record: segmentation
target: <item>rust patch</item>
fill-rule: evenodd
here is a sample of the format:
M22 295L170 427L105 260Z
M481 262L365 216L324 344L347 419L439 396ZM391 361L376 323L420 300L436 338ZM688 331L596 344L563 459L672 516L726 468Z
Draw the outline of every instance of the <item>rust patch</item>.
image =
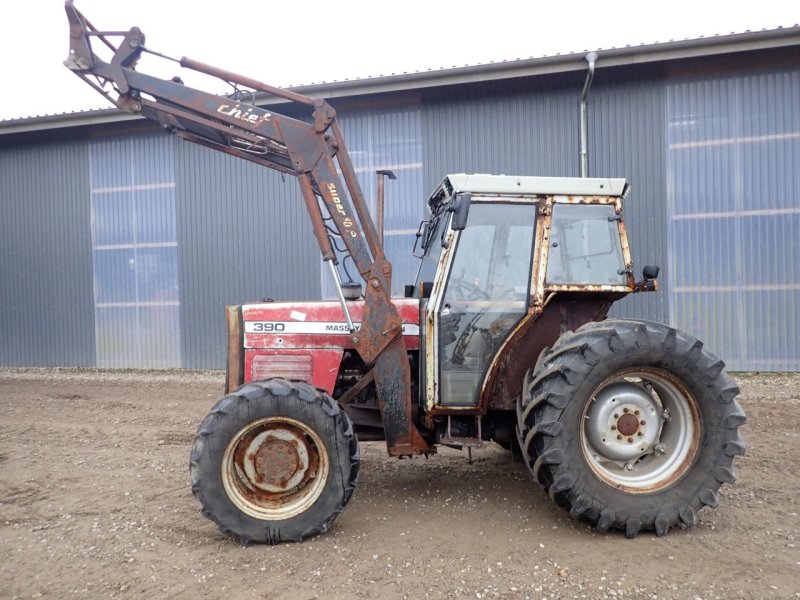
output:
M637 417L629 413L627 413L622 415L618 418L616 427L620 433L625 436L630 436L636 433L639 428L639 422Z
M226 319L228 334L228 353L226 377L225 394L230 393L244 383L244 370L243 339L241 310L241 306L228 306L226 309Z
M485 414L486 410L514 410L522 389L522 384L526 372L534 366L537 358L544 348L552 345L566 331L575 330L586 322L603 320L613 302L612 298L605 294L585 294L555 295L550 297L541 312L532 309L529 315L512 334L498 351L496 360L492 363L482 386L480 402L481 412Z
M259 447L252 459L255 465L256 476L260 481L277 486L284 485L297 471L300 465L300 461L296 446L285 440L271 438Z

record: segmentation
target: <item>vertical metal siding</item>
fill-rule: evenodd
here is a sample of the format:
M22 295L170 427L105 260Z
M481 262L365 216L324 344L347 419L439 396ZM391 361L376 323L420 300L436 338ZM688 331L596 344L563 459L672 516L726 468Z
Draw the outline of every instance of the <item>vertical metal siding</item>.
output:
M320 257L297 181L288 175L283 182L281 175L266 168L189 143L177 140L176 145L178 263L181 294L182 350L183 366L187 368L223 368L225 364L226 342L224 309L226 305L260 300L267 297L277 300L304 300L320 298Z
M88 167L87 142L81 141L49 142L0 148L0 366L93 366L95 359Z
M601 63L590 94L589 113L590 117L589 140L590 176L625 177L631 187L624 206L626 224L634 261L635 277L641 277L642 266L655 264L661 267L659 281L661 289L656 293L631 294L612 307L611 316L615 316L668 322L669 276L670 268L667 239L665 229L667 196L665 178L666 146L665 113L665 79L660 69L651 66L646 69L622 72L618 69L602 70Z
M800 69L793 70L719 73L694 78L675 76L668 89L669 155L669 231L673 265L670 321L697 334L735 370L800 370L800 158Z
M582 82L577 75L561 77L550 76L518 82L501 81L425 93L423 108L424 156L427 189L432 190L445 174L463 172L519 175L564 176L577 175L578 135L577 100Z

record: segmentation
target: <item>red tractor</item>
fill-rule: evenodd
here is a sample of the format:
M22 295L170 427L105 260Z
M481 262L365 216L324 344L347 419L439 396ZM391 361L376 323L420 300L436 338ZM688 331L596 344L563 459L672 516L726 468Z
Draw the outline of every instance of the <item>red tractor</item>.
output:
M472 449L491 439L522 456L529 470L553 500L600 530L621 529L631 538L644 528L663 536L673 524L694 525L698 509L717 506L720 485L735 481L733 458L745 452L738 430L746 419L735 398L739 391L719 360L694 337L659 323L605 318L612 303L628 294L657 290L657 267L645 267L641 281L636 282L622 212L628 186L623 179L447 175L428 200L429 217L417 233L421 257L417 278L402 298L391 297L392 268L383 251L380 229L373 224L331 105L182 57L180 65L254 92L227 98L141 73L134 68L146 46L138 27L122 33L97 31L69 1L70 53L65 65L125 111L155 120L169 133L297 177L320 250L338 292L338 301L258 303L227 307L228 353L226 394L199 426L190 457L192 487L204 514L243 543L297 541L327 530L351 497L359 475L359 440L386 440L389 454L398 458L434 454L438 445ZM255 91L307 106L308 120L296 120L256 106ZM342 253L354 262L364 284L342 283L338 267ZM92 42L103 42L113 54L107 62L94 53Z

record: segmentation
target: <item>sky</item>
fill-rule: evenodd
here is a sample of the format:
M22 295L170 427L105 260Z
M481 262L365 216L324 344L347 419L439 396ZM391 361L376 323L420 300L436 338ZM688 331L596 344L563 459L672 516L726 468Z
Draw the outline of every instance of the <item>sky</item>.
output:
M186 56L278 86L289 86L559 54L789 26L800 23L800 12L791 0L749 2L705 0L654 2L643 0L547 0L473 2L441 0L386 2L346 0L305 0L298 2L263 0L138 0L132 3L115 0L75 0L75 5L100 30L125 30L138 25L146 35L148 48L178 58ZM68 51L68 28L62 0L14 0L4 3L0 50L3 94L0 98L0 120L108 107L110 103L61 65ZM185 75L178 65L141 61L139 70L166 77L180 74L188 84L219 92L227 92Z

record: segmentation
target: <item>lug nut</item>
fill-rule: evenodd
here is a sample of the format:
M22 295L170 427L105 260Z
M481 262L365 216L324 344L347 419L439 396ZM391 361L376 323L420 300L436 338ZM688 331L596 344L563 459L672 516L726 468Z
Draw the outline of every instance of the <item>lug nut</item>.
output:
M616 425L611 425L611 430L615 430L617 429Z
M640 425L644 426L646 425L646 421L645 420L641 420L640 423Z
M640 430L638 433L639 438L640 437L644 436L643 435L643 434Z
M629 411L629 408L625 407L624 409L623 407L623 412L626 413L630 412Z
M640 411L639 410L635 410L634 413L637 417L640 413Z
M631 437L629 437L627 441L630 443L634 442L633 441L633 438Z
M619 416L616 412L614 415L615 420L616 419L620 418L619 417Z
M616 437L618 440L622 440L622 436L618 434Z

